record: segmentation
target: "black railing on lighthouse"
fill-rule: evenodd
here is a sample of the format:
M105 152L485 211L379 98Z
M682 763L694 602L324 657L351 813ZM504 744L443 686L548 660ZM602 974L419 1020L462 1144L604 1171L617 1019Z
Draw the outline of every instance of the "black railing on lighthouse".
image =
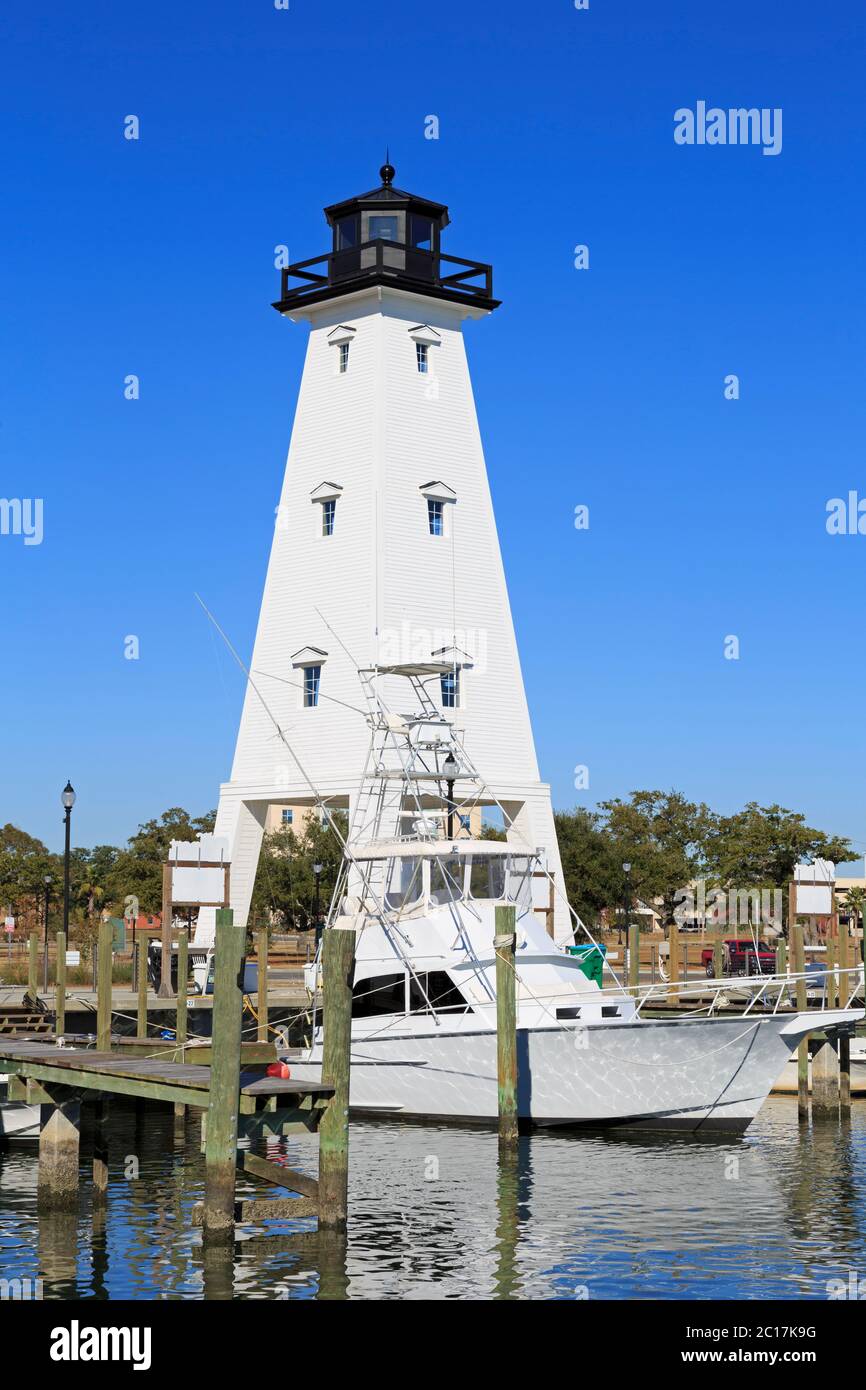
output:
M347 288L351 282L381 282L392 278L408 288L414 283L428 292L438 289L446 292L448 298L493 300L492 265L436 252L432 252L398 242L376 239L353 247L319 256L284 267L281 272L281 298L273 306L281 310L321 295L322 291L336 287ZM462 268L446 274L442 273L444 264ZM318 266L327 267L324 273L311 269Z

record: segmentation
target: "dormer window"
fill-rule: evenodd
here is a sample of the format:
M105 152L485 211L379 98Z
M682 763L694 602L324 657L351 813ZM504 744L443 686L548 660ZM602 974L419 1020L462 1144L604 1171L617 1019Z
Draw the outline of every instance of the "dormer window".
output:
M303 702L305 707L314 707L318 705L320 681L321 679L321 665L312 665L304 668Z
M433 498L428 498L428 519L429 531L432 536L442 536L444 533L444 504L441 500Z
M332 482L324 481L311 492L311 503L321 511L317 517L316 535L322 537L330 537L334 535L335 529L336 506L342 492L341 486Z
M464 670L471 670L474 664L471 655L455 646L437 649L432 652L432 658L448 668L440 673L440 689L442 709L453 709L462 708L464 704L462 674Z
M325 650L310 647L306 647L295 653L292 659L293 668L300 676L300 701L302 708L314 708L318 706L319 701L322 667L328 654Z
M456 503L456 493L439 479L422 485L420 489L426 504L428 534L433 537L441 538L450 535L450 518L451 504Z
M348 371L349 355L349 349L357 331L346 325L339 325L328 333L328 345L335 350L337 355L336 370L338 374L344 374Z
M441 335L427 324L419 324L409 330L409 335L415 346L415 354L417 370L420 374L433 374L430 356L430 347L435 348L441 346Z

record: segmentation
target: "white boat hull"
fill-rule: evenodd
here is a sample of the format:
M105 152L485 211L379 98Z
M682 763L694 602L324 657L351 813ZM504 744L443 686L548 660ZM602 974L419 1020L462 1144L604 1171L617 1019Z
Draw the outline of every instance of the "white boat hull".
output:
M0 1139L13 1139L38 1138L40 1129L40 1106L25 1103L3 1102L0 1106Z
M518 1030L519 1112L522 1121L532 1125L673 1129L688 1131L744 1131L756 1114L800 1038L810 1030L860 1017L859 1011L836 1011L823 1014L660 1020L570 1028L522 1028ZM491 1030L453 1030L445 1025L434 1033L353 1038L350 1107L354 1114L379 1114L411 1119L491 1122L497 1118L496 1034ZM315 1051L309 1061L291 1060L292 1076L302 1080L321 1079L321 1059Z

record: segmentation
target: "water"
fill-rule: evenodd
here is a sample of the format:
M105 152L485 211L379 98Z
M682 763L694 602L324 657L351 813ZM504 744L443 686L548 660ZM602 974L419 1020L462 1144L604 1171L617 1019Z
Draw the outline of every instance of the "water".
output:
M21 1146L0 1158L0 1277L42 1279L43 1298L199 1299L204 1298L504 1298L827 1299L827 1281L866 1273L866 1103L856 1101L851 1123L798 1128L795 1098L769 1099L747 1135L739 1139L540 1134L521 1140L517 1166L499 1170L495 1133L437 1126L352 1125L350 1219L347 1239L319 1236L308 1219L246 1229L229 1256L203 1251L200 1231L190 1225L191 1207L204 1193L197 1120L180 1129L166 1109L152 1108L137 1118L133 1106L115 1105L111 1136L111 1179L106 1212L93 1214L86 1185L79 1214L69 1217L36 1217L36 1148ZM257 1151L315 1173L317 1144L309 1139L273 1142ZM240 1190L268 1197L278 1190L242 1183Z

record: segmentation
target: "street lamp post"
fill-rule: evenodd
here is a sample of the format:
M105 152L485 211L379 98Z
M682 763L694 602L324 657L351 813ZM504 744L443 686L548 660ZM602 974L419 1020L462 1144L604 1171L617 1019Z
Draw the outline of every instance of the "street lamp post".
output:
M460 772L460 767L453 754L449 752L442 765L441 771L445 778L447 787L447 837L450 841L453 837L453 817L454 805L453 794L454 784Z
M69 780L62 792L61 799L65 814L64 883L63 916L63 930L68 942L69 920L70 866L70 850L71 812L77 796Z
M44 920L43 943L43 991L47 993L48 989L48 921L50 888L52 881L52 875L45 875L44 880Z
M632 864L626 860L622 865L625 876L624 918L624 929L626 945L628 942L628 928L629 924L628 919L630 911L631 901L631 892L630 875Z

